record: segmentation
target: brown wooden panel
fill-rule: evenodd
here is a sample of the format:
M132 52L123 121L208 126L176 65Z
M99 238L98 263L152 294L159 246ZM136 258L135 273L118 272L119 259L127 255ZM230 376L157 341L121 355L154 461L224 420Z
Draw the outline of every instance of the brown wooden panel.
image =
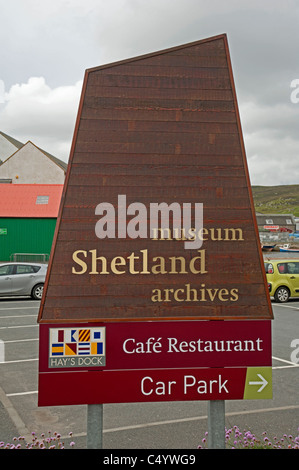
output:
M124 142L101 142L100 146L102 151L105 153L109 152L114 153L135 154L136 153L153 154L153 153L181 155L190 154L195 155L199 153L204 153L207 157L210 155L218 155L229 154L230 152L235 153L239 150L239 142L235 138L230 146L229 139L225 140L222 145L221 141L215 144L209 141L209 136L205 136L201 141L199 138L197 142L176 142L172 143L149 141L151 142L140 142L136 143ZM86 153L90 150L92 152L98 151L99 145L97 142L79 142L76 146L76 150L81 153Z
M273 318L260 247L226 36L221 36L91 69L86 72L65 185L39 318L39 322L115 321L203 319L258 319ZM149 233L151 203L176 203L183 209L183 204L203 204L204 240L202 246L185 247L185 239L178 240L172 231L170 238L153 240ZM147 238L134 237L126 225L133 222L139 211L126 214L125 222L118 221L118 195L126 195L126 212L135 201L142 205L145 211L134 229L147 228ZM104 202L110 204L106 224L115 224L115 238L98 238L95 231L96 224L103 216L95 214L97 205ZM191 224L198 228L192 212ZM118 228L126 231L118 237Z
M232 171L236 168L244 168L240 163L239 155L205 155L185 154L183 161L181 155L173 154L172 155L166 154L155 154L147 155L138 153L128 156L124 154L115 154L100 152L102 153L95 152L83 153L77 152L76 157L77 155L76 163L73 163L73 168L81 164L85 165L99 165L107 163L112 165L117 164L121 170L122 165L129 165L135 168L135 166L140 164L145 165L145 167L160 165L167 165L170 167L184 167L197 165L203 167L202 168L211 166L211 168L217 166L228 167L232 169Z
M160 122L194 122L198 123L205 122L231 122L236 123L236 116L233 108L226 111L219 111L216 113L212 111L200 109L191 110L185 109L170 109L160 108L159 110L150 108L151 109L145 109L139 108L137 114L135 112L132 120L132 110L124 108L125 107L115 109L107 108L99 108L92 106L92 101L91 106L86 102L81 115L81 124L84 120L95 119L102 119L106 121L113 120L124 120L131 124L139 121Z
M166 55L157 55L150 58L140 59L140 65L146 63L147 66L151 66L156 67L161 65L166 66L170 66L174 65L181 68L196 67L211 67L227 68L227 60L224 54L218 56L208 55L210 56L190 55L185 54L181 55L164 54Z
M154 77L157 79L164 78L168 79L170 77L175 80L178 79L183 79L185 80L190 79L195 80L204 78L209 79L219 78L220 76L224 79L230 79L230 76L228 68L219 67L207 67L203 66L199 67L187 67L183 68L175 65L169 66L160 63L159 66L148 65L144 61L142 64L138 61L134 61L130 62L122 63L122 67L101 67L101 74L91 74L89 78L90 82L90 85L98 85L104 78L102 77L114 77L116 81L118 76L123 76L125 81L127 77Z
M145 121L111 120L90 119L88 120L82 120L80 124L80 131L115 132L164 132L168 133L172 132L175 133L179 132L191 134L195 132L201 134L209 133L210 134L238 134L238 129L236 123L224 122L208 122L210 123L200 122L170 121Z
M176 186L176 193L177 198L185 198L185 202L189 201L193 203L197 202L208 201L218 203L220 199L227 202L227 208L234 207L238 207L239 197L247 197L248 202L248 189L242 178L234 178L235 187L230 186L222 187L220 192L218 183L214 181L204 182L201 187L201 193L199 197L198 187L186 187L181 185ZM98 203L102 202L105 195L105 201L110 200L113 204L117 204L118 198L118 194L126 194L129 203L135 201L135 191L134 187L122 186L118 186L119 192L116 193L113 187L101 186L97 186L89 184L88 187L80 187L75 191L69 192L69 197L66 204L81 206L87 205L95 208ZM142 193L137 197L141 202L145 201L152 202L163 201L171 203L174 199L169 195L165 185L162 187L144 186ZM223 218L222 210L218 217ZM245 207L248 209L248 205Z
M146 100L144 99L156 100L160 99L167 100L173 100L180 99L179 103L181 104L182 100L213 100L230 101L232 98L232 93L230 89L209 88L205 89L199 88L181 88L178 93L178 89L158 88L141 88L117 87L116 91L114 87L109 87L95 86L89 88L89 94L85 96L92 98L99 96L100 93L102 97L108 98L112 97L113 99L112 103L118 98L125 99L127 103L127 99ZM174 100L173 104L175 104Z
M176 176L178 171L181 176L192 176L195 174L200 174L202 179L209 176L211 171L210 167L206 166L201 166L193 161L193 164L188 165L171 163L171 164L164 165L159 163L153 164L143 164L138 161L133 165L126 161L116 164L109 162L102 162L93 164L94 171L94 175L109 175L136 176L147 175ZM232 167L227 165L211 165L215 177L224 176L244 176L244 169L239 166ZM79 175L90 174L90 164L85 162L83 163L78 163L73 165L73 174Z
M204 150L205 146L212 150L215 148L220 155L222 153L219 147L223 148L223 154L230 144L233 153L240 148L238 133L222 134L210 132L209 133L191 132L185 133L181 131L179 132L159 132L125 131L127 132L119 131L79 130L78 137L83 144L88 143L95 143L98 149L108 143L149 144L157 139L160 144L181 145L181 151L189 149L189 146L193 146L197 145L198 153Z
M183 97L179 98L178 93L176 99L168 98L148 98L143 96L132 98L121 97L117 96L113 97L97 96L86 96L84 104L90 108L97 108L99 107L115 109L131 109L130 118L134 119L134 113L140 109L164 110L193 111L234 112L234 102L225 96L222 100L216 96L207 95L206 99L199 98L195 99L186 99Z
M195 90L231 90L231 83L228 76L223 76L222 68L216 72L214 68L214 74L210 77L188 77L182 76L174 77L173 75L165 76L160 76L160 74L156 76L132 75L107 74L93 75L93 78L90 82L90 86L87 92L87 96L93 95L95 96L99 93L104 96L107 92L106 87L110 88L118 87L118 91L126 88L130 91L135 93L146 92L147 89L151 91L158 89L168 93L176 93L176 89Z
M126 308L122 306L114 305L111 309L104 306L95 310L95 307L70 307L62 305L56 308L50 307L47 308L47 317L44 317L39 321L45 323L68 323L94 321L101 321L105 322L114 321L158 321L169 320L169 307L165 304L161 306L150 306L146 309L138 307L132 307L131 305ZM193 305L185 306L183 320L192 320L196 319L215 320L215 319L224 320L239 319L237 320L260 319L264 319L263 309L268 307L260 303L253 306L251 304L242 306L232 305L202 305L197 316L195 314ZM171 309L171 320L182 320L182 306L173 305Z

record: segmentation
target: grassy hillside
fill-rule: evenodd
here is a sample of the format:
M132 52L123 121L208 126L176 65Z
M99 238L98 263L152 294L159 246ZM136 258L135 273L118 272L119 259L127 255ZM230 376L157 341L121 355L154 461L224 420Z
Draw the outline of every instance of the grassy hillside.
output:
M256 211L262 213L282 214L289 213L299 217L299 185L284 185L282 186L252 186L253 197Z

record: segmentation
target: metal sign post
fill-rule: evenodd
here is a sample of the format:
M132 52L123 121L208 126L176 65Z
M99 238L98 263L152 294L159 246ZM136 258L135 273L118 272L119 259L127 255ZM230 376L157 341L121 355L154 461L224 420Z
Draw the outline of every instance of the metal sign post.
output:
M225 400L216 400L214 401L209 401L208 404L208 449L225 449Z
M208 449L225 449L225 400L217 400L213 401L208 401ZM87 449L103 449L103 405L101 404L87 405Z
M87 406L87 449L103 449L102 435L103 437L103 404L93 404Z

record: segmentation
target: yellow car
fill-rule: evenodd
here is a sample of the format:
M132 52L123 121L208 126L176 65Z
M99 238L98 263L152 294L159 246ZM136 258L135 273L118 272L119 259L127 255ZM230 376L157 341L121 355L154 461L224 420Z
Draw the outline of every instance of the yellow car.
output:
M290 297L299 297L299 259L275 259L271 260L264 261L270 296L273 296L276 302L287 302Z

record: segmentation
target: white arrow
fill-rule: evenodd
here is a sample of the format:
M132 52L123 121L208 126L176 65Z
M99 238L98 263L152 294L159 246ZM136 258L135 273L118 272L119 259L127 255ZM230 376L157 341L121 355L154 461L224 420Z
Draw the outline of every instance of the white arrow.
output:
M258 376L261 380L262 381L253 381L249 382L249 385L261 385L261 386L257 392L261 392L266 386L268 383L266 379L260 374L257 374Z

